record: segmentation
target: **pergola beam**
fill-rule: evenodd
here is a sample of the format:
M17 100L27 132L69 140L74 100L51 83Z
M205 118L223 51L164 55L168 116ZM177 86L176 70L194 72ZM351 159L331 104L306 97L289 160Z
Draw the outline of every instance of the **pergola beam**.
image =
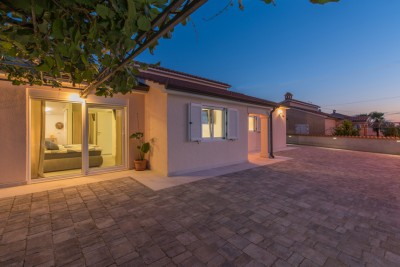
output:
M107 69L103 70L98 76L98 78L87 86L81 93L81 97L85 97L115 74L115 73L123 68L129 64L135 58L149 47L155 42L175 27L179 23L188 16L209 0L194 0L190 2L186 0L176 0L161 13L152 23L152 28L153 29L137 37L136 40L143 41L141 40L145 39L145 41L139 45L136 49L115 68L111 70ZM170 15L176 12L178 13L172 18L167 23L163 24ZM177 12L177 10L186 2L188 3L183 7L181 11ZM157 27L159 28L154 34L150 34L152 30Z

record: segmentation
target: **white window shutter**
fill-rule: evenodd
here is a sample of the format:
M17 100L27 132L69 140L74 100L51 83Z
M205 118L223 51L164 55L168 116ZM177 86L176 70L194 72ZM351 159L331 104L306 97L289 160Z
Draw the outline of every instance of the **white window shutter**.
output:
M235 140L239 138L239 114L238 110L229 108L227 111L227 139L230 140Z
M201 117L202 107L200 104L190 103L189 105L188 112L189 110L188 119L188 124L189 134L188 132L189 141L201 141L202 137L202 130Z

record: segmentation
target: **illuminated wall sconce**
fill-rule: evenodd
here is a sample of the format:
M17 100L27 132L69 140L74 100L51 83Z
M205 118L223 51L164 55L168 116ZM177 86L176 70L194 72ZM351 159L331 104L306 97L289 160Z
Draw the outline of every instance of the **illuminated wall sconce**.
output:
M287 137L291 138L293 136L290 135Z
M283 112L284 111L280 108L278 108L277 111L278 115L283 118L284 117Z
M395 141L398 143L400 143L400 140Z
M336 140L338 138L334 137L333 136L333 140Z

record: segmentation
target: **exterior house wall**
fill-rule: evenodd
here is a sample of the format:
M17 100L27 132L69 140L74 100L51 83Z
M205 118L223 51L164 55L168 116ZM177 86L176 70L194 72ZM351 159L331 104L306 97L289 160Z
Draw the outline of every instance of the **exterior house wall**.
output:
M309 127L309 134L312 135L321 135L325 134L325 118L321 116L315 115L311 113L305 112L298 110L293 109L289 109L286 111L287 119L287 134L296 134L296 124L307 124Z
M249 131L248 132L248 151L251 152L256 152L261 150L261 132Z
M26 129L27 121L26 89L25 86L16 86L7 81L0 81L0 138L1 142L0 155L0 186L13 185L26 183L27 170L26 167L27 153L26 149L27 143L27 127Z
M187 96L168 94L168 158L168 175L174 175L216 167L244 162L248 161L248 114L246 106L216 100L212 100L194 96ZM231 108L236 108L239 112L239 139L232 141L225 140L194 142L190 142L188 136L188 106L190 102L218 107Z
M129 123L128 132L129 137L132 133L139 132L145 132L145 94L131 94L126 96L121 96L129 99L128 114L128 125ZM138 158L139 154L136 148L136 144L134 139L129 139L127 148L128 150L128 165L129 169L134 169L133 161Z
M281 150L286 148L286 124L287 112L288 110L281 108L274 112L272 116L273 124L273 148L274 152L277 151Z
M144 111L145 109L145 139L151 143L151 150L148 156L150 169L163 175L168 175L168 164L169 160L168 155L168 128L171 126L167 124L167 94L164 89L165 89L164 85L151 82L147 82L150 87L149 92L145 94Z
M336 127L336 121L335 119L327 118L325 120L325 135L332 135L335 127Z

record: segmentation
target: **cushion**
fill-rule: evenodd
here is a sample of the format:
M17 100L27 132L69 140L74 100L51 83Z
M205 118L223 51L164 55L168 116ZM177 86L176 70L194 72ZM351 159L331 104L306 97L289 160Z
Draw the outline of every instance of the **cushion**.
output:
M45 146L47 150L59 150L59 149L58 145L50 141L45 141Z

